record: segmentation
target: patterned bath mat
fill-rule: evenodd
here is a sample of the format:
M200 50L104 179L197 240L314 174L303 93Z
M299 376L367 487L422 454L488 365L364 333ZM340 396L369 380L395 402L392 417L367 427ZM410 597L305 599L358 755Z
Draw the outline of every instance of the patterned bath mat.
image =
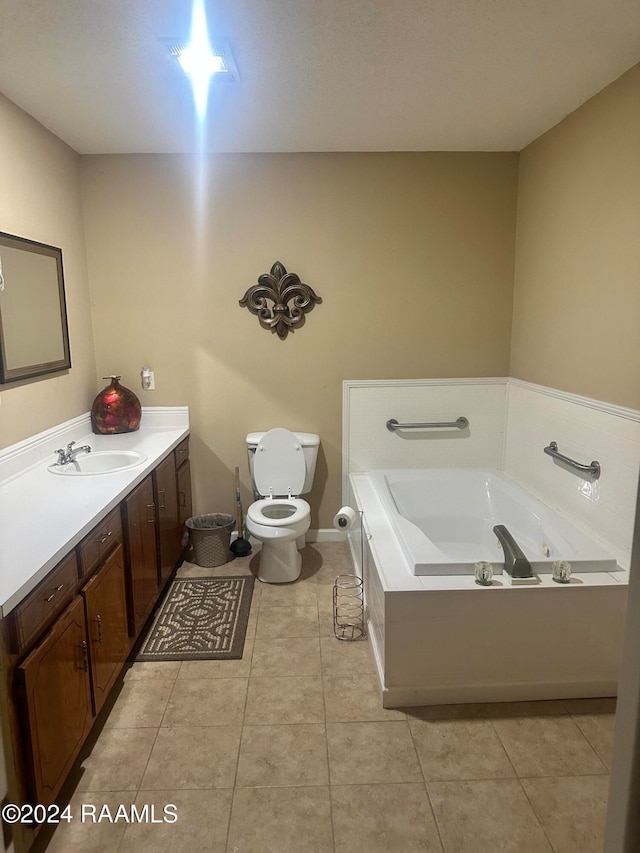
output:
M140 648L136 660L145 661L238 659L242 657L254 583L254 576L177 579L173 581Z

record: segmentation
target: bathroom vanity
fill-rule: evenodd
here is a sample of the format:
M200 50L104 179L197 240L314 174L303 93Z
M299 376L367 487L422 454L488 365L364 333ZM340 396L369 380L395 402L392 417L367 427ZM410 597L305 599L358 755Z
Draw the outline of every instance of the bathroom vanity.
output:
M145 461L124 471L85 477L53 476L40 461L0 483L2 534L0 541L0 648L2 671L0 706L9 786L8 803L53 804L145 623L180 558L184 520L191 514L188 416L163 418L150 411L139 432L118 436L85 436L96 451L106 447L138 451ZM19 823L12 827L15 852L28 851L36 835L33 828ZM30 539L20 538L27 514L31 527ZM38 454L46 456L41 443Z

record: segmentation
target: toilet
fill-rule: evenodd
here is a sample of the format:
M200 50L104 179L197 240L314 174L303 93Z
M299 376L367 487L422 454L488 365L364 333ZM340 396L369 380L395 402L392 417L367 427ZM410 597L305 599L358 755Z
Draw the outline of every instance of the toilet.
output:
M258 579L267 583L285 583L295 581L300 575L302 562L299 550L305 545L305 534L310 525L310 508L308 502L298 497L311 491L316 464L320 436L309 433L295 433L283 428L276 428L266 432L255 432L247 435L246 440L250 471L256 500L247 508L246 531L261 544Z

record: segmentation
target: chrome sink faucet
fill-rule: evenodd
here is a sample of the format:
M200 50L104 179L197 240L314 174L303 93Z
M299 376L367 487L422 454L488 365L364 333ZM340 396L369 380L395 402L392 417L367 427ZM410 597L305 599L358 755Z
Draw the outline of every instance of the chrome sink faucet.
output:
M73 441L67 445L66 449L59 449L55 451L58 455L57 464L62 466L74 462L78 454L82 452L90 453L92 449L90 445L85 445L75 448L73 446L77 443Z

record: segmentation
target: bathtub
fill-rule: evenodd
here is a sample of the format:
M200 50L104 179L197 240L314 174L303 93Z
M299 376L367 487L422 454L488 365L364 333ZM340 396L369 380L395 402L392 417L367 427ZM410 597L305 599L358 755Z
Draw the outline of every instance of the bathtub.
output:
M456 575L473 574L475 563L480 560L492 562L495 572L501 572L504 559L501 547L493 531L494 525L505 524L531 564L534 574L550 573L553 560L569 560L573 573L618 571L616 560L599 545L547 506L526 492L501 472L464 469L372 470L372 479L390 519L410 568L417 575Z
M343 498L360 513L361 523L354 525L347 535L355 572L363 577L367 628L385 707L394 708L426 704L517 701L609 696L616 694L629 574L598 544L527 493L502 472L455 469L381 470L348 473ZM501 568L503 559L493 540L492 527L498 523L505 524L533 564L536 584L515 586ZM573 570L569 585L554 584L549 568L553 558L569 559ZM480 586L474 582L473 563L488 558L495 565L492 586Z

